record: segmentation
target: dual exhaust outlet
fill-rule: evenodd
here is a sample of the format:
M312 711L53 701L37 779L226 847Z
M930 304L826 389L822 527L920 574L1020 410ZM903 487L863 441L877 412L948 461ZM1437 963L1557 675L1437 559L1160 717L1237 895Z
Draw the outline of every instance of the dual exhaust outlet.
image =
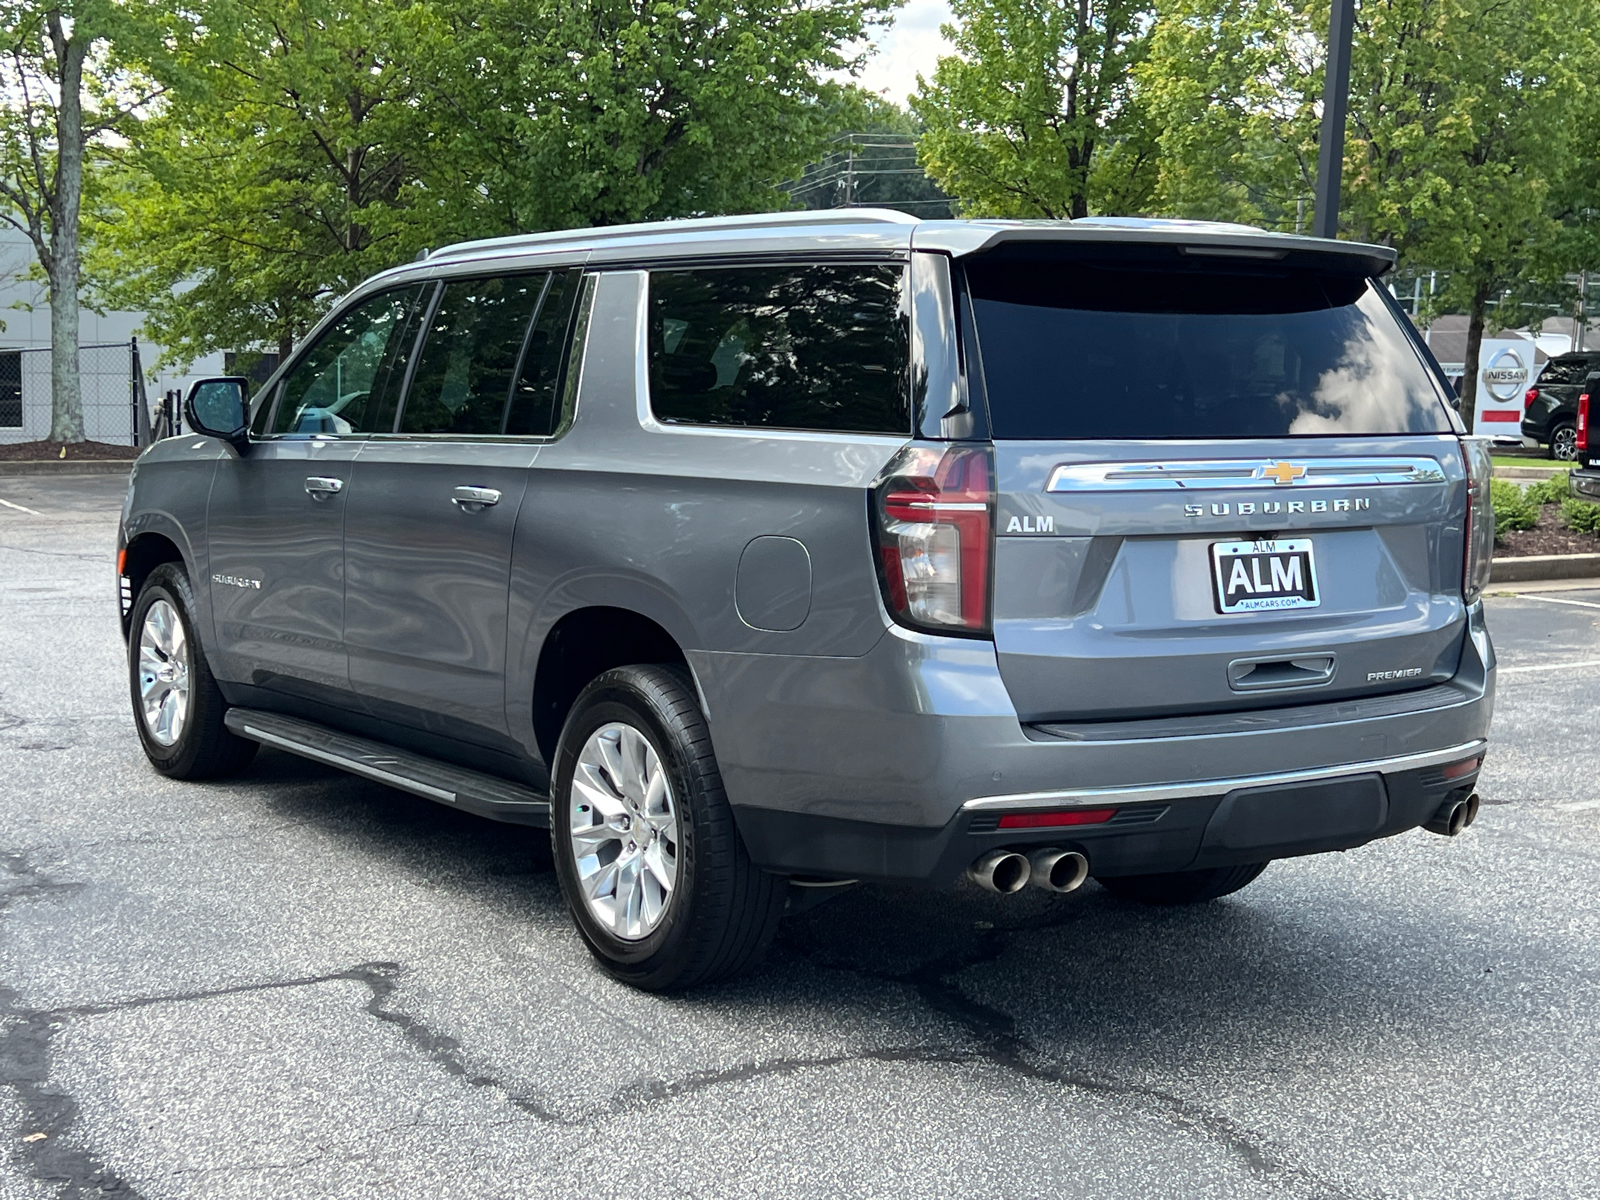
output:
M997 849L984 854L967 869L967 878L989 891L999 894L1016 894L1030 884L1055 893L1069 893L1078 889L1089 877L1089 860L1081 852L1046 846L1025 854L1014 850ZM1444 836L1457 836L1472 824L1479 812L1481 798L1473 792L1467 799L1446 801L1422 828Z
M1472 824L1479 812L1480 798L1475 791L1467 799L1446 801L1433 816L1422 827L1430 832L1451 837L1459 834Z
M1048 847L1035 850L1027 855L1011 850L994 850L982 856L967 869L967 877L985 889L998 894L1015 894L1031 883L1046 890L1058 893L1068 893L1076 890L1089 878L1089 864L1086 856L1077 851Z

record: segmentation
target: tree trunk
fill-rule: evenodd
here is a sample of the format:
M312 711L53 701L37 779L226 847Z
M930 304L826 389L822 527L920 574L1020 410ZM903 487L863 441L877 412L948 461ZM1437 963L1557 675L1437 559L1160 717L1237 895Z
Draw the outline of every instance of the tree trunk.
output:
M50 441L75 444L85 440L79 361L79 310L78 295L80 260L79 227L83 171L82 83L85 37L65 38L59 12L48 17L59 73L60 95L57 113L57 158L54 192L50 204L52 250L50 268L52 415Z
M1481 346L1485 329L1487 301L1491 291L1490 285L1486 282L1478 285L1473 292L1470 309L1467 340L1463 373L1460 412L1469 435L1474 427L1477 384Z

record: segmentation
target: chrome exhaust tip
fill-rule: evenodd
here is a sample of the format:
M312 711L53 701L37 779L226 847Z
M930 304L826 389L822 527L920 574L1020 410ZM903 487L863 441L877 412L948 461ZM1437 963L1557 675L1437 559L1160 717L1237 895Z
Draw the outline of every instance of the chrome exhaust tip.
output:
M1446 801L1440 808L1422 827L1428 831L1443 836L1453 837L1458 835L1475 820L1480 804L1478 795L1474 792L1468 799Z
M1031 884L1055 893L1069 893L1078 889L1089 878L1089 862L1081 852L1050 847L1034 851L1029 857Z
M1019 853L1005 850L994 850L981 857L967 869L967 877L985 889L998 894L1013 894L1023 889L1029 881L1031 866L1028 859Z

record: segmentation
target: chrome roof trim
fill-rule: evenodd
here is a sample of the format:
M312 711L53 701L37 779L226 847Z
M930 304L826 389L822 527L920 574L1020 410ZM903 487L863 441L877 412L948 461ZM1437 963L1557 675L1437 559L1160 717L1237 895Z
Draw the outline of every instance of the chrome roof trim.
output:
M625 241L638 241L641 248L666 248L686 238L758 232L790 232L797 236L820 234L843 227L917 225L918 218L892 209L853 208L754 214L648 222L519 235L459 243L431 252L428 262L451 258L491 256L553 248L591 250Z
M1162 462L1109 462L1061 464L1054 468L1044 490L1051 493L1125 491L1195 491L1261 488L1276 490L1288 495L1305 488L1445 483L1446 474L1436 459L1413 457L1377 457L1363 458L1327 457L1283 460L1270 459L1197 460ZM1280 465L1302 470L1299 476L1282 483L1273 473Z
M465 242L433 250L418 266L555 251L611 257L633 255L639 258L747 252L753 246L763 252L916 249L961 256L1013 241L1065 241L1085 243L1149 243L1201 247L1209 254L1224 254L1232 247L1249 256L1307 253L1357 259L1366 270L1379 275L1394 265L1395 251L1385 247L1271 232L1237 224L1169 219L1133 218L1089 218L1077 220L926 220L890 209L854 208L695 218L537 233Z
M1445 749L1369 761L1260 775L1146 786L1088 788L982 797L967 801L961 809L968 812L1007 809L1072 808L1161 802L1222 795L1239 789L1313 782L1351 775L1421 769L1460 761L1487 747L1487 739L1476 739Z

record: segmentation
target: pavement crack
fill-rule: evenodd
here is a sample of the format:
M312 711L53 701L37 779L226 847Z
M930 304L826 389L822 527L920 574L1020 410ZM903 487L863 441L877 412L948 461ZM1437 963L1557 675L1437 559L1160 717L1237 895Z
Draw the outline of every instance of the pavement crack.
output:
M1016 1018L1000 1009L970 997L954 979L972 967L994 963L1009 949L1014 938L1068 923L1076 918L1070 914L987 928L971 944L900 973L877 972L836 963L826 965L870 980L911 987L926 1007L952 1020L973 1036L977 1048L967 1051L928 1052L927 1062L981 1062L1024 1078L1130 1102L1228 1148L1259 1178L1298 1183L1308 1195L1319 1197L1348 1197L1354 1194L1273 1150L1264 1138L1227 1117L1208 1110L1179 1095L1149 1086L1116 1081L1053 1063L1016 1030Z
M59 1200L76 1200L80 1197L114 1195L136 1200L141 1193L87 1150L64 1136L77 1121L79 1106L71 1094L50 1082L50 1042L65 1023L52 1011L20 1008L14 991L0 987L0 1084L10 1088L21 1112L13 1156L38 1180L57 1187ZM35 867L23 853L0 853L0 867L16 882L0 890L0 912L18 900L78 892L83 884L52 880Z

